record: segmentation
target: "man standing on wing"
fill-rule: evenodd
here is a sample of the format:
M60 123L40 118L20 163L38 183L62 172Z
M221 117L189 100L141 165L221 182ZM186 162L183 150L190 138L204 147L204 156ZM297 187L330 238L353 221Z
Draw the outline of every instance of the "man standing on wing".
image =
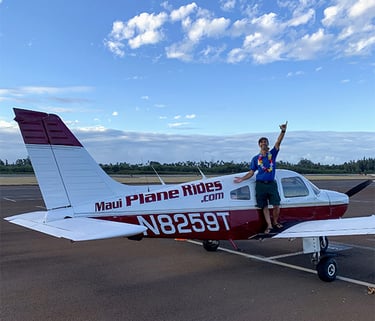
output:
M285 134L287 126L287 122L280 126L281 132L273 148L269 151L269 140L265 137L261 137L258 142L260 149L260 153L252 158L250 166L250 171L242 177L236 177L234 180L235 183L239 183L252 177L257 170L256 179L256 196L257 206L262 209L267 224L267 228L264 233L269 234L273 227L271 220L268 204L273 205L273 223L276 228L280 229L282 226L278 221L280 210L280 197L275 179L276 161L280 146Z

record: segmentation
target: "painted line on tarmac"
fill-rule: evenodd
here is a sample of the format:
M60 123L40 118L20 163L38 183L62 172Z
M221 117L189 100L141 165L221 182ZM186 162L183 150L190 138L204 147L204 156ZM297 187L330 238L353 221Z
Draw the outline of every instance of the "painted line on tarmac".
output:
M329 245L329 248L331 248L330 245L332 244L336 249L336 246L343 247L347 247L348 249L353 248L363 249L364 250L375 251L375 249L374 247L360 246L361 245L348 244L336 242L333 242Z
M272 256L273 257L268 257L268 259L273 260L277 259L290 257L304 254L303 251L299 251L301 252L296 252L282 255Z
M276 265L285 267L317 275L317 271L315 270L303 267L282 262L270 258L258 256L232 250L221 247L217 249L231 254L233 254L238 255L247 258ZM338 276L337 275L336 279L350 283L368 287L369 288L375 287L375 284L350 278ZM198 245L202 246L202 243L200 242L195 241L191 240L187 240L187 242Z
M16 200L5 197L2 198L7 201L14 202L15 204Z

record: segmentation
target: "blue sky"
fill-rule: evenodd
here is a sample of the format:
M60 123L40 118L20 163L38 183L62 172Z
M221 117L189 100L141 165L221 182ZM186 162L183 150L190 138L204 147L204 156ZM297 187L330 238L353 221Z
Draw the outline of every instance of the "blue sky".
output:
M106 163L121 161L136 163L151 160L166 162L189 160L225 160L246 161L258 148L256 144L258 136L268 134L272 142L277 136L279 124L288 120L288 130L279 159L295 162L303 158L324 163L340 163L365 157L375 157L375 59L375 0L289 1L159 1L39 0L0 1L0 159L12 161L27 156L13 118L13 107L32 109L59 114L98 161ZM14 148L8 149L10 141Z

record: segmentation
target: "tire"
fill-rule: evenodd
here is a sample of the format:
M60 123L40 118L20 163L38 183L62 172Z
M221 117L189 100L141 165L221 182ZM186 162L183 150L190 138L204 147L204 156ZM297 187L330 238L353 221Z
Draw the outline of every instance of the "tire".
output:
M210 252L213 252L217 250L220 244L220 242L216 240L205 240L204 239L203 244L204 249Z
M337 264L335 260L333 258L329 257L325 257L320 260L320 261L317 266L317 272L320 279L326 282L331 282L335 280L336 279L337 271Z

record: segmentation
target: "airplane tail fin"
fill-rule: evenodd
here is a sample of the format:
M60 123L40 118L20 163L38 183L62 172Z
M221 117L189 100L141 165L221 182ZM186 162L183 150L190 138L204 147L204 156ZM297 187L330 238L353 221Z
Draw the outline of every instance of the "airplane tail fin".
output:
M107 175L89 154L79 141L57 115L33 111L14 108L15 115L15 119L18 123L41 190L42 195L46 206L48 210L62 208L73 207L78 204L110 197L115 197L127 187L115 181Z

